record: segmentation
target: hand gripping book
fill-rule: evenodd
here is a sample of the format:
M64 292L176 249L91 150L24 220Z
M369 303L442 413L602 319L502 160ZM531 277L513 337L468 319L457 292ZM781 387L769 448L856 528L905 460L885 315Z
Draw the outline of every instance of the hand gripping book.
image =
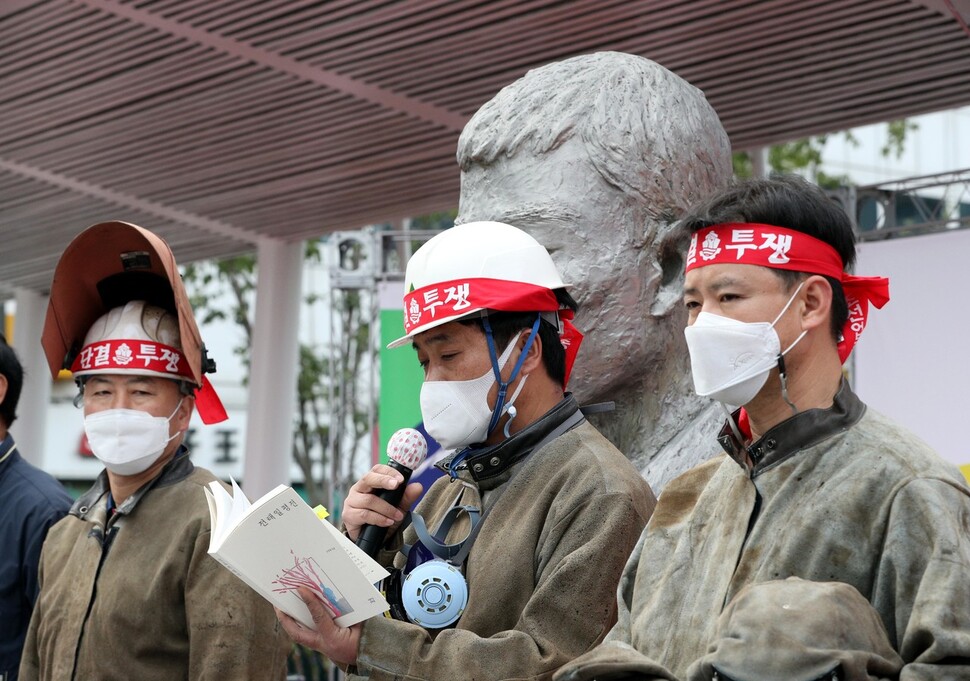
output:
M291 487L280 485L251 504L233 480L231 494L216 480L205 488L212 528L208 553L275 606L311 629L313 624L309 611L295 590L300 586L308 587L315 593L340 626L350 626L388 610L388 603L374 585L388 575L387 571L357 547L328 521L320 518Z

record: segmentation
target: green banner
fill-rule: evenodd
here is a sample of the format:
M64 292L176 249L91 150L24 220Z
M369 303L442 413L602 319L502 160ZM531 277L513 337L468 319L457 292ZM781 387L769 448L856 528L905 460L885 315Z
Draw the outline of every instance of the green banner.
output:
M382 296L382 307L380 315L381 342L380 347L380 389L378 418L379 462L387 462L386 450L388 441L394 432L402 428L417 426L422 420L419 399L423 373L413 348L408 345L389 350L385 346L403 334L400 284L393 284L393 291L396 295L397 309L390 309L386 302L391 296Z

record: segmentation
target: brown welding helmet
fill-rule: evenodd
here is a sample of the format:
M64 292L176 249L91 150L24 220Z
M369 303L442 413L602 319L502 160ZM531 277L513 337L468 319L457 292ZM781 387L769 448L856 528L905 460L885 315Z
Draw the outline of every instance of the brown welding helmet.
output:
M62 254L54 273L45 323L41 341L53 376L63 369L70 369L83 344L86 334L97 319L110 310L133 300L142 300L177 314L182 351L192 373L196 386L202 389L197 394L197 406L205 423L216 422L206 411L207 397L219 401L203 374L215 371L215 363L208 358L172 251L164 240L146 229L120 220L94 224L76 236Z

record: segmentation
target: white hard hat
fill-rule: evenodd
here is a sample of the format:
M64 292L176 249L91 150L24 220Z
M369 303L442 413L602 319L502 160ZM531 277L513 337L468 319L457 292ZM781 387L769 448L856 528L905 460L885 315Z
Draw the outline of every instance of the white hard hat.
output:
M195 383L195 379L181 348L178 316L162 308L137 300L110 310L95 321L85 337L82 349L75 359L70 371L76 376L120 373L171 378Z
M461 319L484 310L511 312L556 312L561 308L554 291L565 287L553 261L546 249L530 235L515 227L500 222L471 222L448 229L429 240L413 254L406 268L404 296L404 326L406 335L390 343L389 348L398 347L410 341L414 336L446 323Z

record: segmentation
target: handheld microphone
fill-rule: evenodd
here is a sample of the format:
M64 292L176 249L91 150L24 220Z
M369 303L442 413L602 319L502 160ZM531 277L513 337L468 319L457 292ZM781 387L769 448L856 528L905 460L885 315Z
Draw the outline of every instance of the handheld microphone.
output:
M396 507L401 501L407 484L413 471L427 455L428 449L427 442L420 432L410 427L395 432L390 439L387 446L388 464L403 475L404 480L397 488L390 490L385 489L375 492L376 496ZM383 545L388 531L387 527L371 525L363 525L356 544L371 557L375 557Z

